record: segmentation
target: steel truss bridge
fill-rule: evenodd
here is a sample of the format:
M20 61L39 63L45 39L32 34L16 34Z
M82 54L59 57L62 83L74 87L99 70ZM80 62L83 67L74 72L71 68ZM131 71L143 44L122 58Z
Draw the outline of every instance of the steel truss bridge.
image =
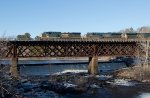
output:
M14 71L18 70L17 69L17 64L18 58L23 58L42 57L89 57L89 67L88 69L89 73L96 74L98 73L97 63L98 61L98 57L103 56L139 56L140 53L142 53L141 42L144 43L148 42L148 40L130 39L52 39L54 40L42 41L1 41L0 40L1 44L5 42L5 43L4 47L1 47L1 57L4 58L12 58L12 66L11 70L14 76L15 75L18 73Z

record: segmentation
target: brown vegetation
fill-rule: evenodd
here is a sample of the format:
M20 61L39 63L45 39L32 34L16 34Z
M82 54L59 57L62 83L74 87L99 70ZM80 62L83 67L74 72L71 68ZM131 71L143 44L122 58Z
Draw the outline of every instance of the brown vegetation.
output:
M136 66L126 69L124 69L120 70L115 73L115 76L121 78L127 78L140 81L143 82L150 82L150 67L142 66Z

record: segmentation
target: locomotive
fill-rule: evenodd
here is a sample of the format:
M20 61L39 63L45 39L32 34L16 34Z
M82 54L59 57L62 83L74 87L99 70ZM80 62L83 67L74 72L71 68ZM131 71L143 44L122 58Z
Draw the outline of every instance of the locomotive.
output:
M40 40L46 40L60 38L65 39L69 39L69 38L73 39L77 39L81 38L81 33L79 32L43 32L41 38L40 36Z

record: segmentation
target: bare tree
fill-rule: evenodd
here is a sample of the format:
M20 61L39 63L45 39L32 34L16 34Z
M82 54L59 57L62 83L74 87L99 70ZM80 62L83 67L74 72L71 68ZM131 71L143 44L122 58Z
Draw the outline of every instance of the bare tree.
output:
M138 34L139 33L150 33L150 27L148 26L144 26L137 29Z
M10 85L11 82L9 81L12 81L9 74L9 67L11 66L7 65L4 65L2 62L4 58L3 55L4 57L4 53L7 48L8 43L8 39L4 38L0 38L0 98L3 97L1 98L6 98L5 94L6 96L6 94L9 95L13 96L13 98L19 98L17 95L13 94L11 89L8 88L12 87Z
M122 33L135 33L136 31L131 27L129 28L127 28L119 31Z

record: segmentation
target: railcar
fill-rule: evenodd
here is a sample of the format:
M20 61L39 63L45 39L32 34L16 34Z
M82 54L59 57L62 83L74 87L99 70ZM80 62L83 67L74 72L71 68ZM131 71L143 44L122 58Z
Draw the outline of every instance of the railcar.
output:
M138 35L137 33L124 33L126 34L128 39L133 39L138 38L137 34Z
M65 33L61 33L61 38L65 39L70 38L77 39L81 38L81 33L79 32L63 32Z
M127 34L127 38L131 39L140 38L150 39L150 33L125 33Z
M94 32L90 32L92 33L87 33L85 37L88 38L121 38L121 33L113 33L115 32L111 33L110 32L106 33L102 33Z
M137 38L141 38L150 39L150 33L137 33Z
M102 33L94 32L90 32L92 33L87 33L85 37L88 38L125 38L130 39L143 38L150 39L150 33L124 33L116 32L118 33L114 32Z
M104 33L100 32L89 32L83 37L88 38L102 38Z

